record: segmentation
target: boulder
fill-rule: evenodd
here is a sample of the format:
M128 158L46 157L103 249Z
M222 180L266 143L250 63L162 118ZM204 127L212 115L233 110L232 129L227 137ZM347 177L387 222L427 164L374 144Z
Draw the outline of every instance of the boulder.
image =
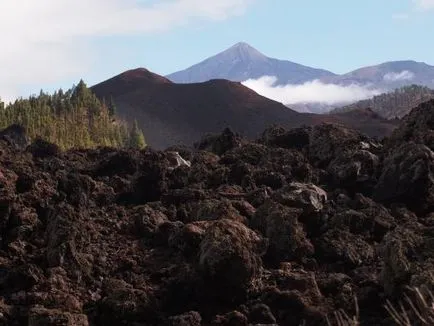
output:
M380 165L380 160L378 156L366 150L359 150L352 152L346 152L332 160L327 169L334 186L347 189L352 192L362 192L369 193L375 185Z
M155 210L148 205L144 205L142 206L138 206L134 208L131 214L134 220L134 225L137 232L139 236L147 238L151 237L157 232L160 225L168 221L167 216L163 213L157 210Z
M239 162L243 162L254 166L259 164L264 156L266 155L268 150L266 146L260 144L252 143L248 143L238 147L236 147L231 150L226 152L220 159L220 163L227 165L233 164Z
M202 320L201 316L198 312L194 311L192 311L179 315L170 317L169 320L169 325L172 326L201 326L202 324Z
M290 149L303 150L308 147L310 142L310 138L311 128L307 127L295 128L290 130L286 130L282 128L277 127L273 127L268 129L264 131L261 138L261 142L270 146L273 146Z
M426 259L432 259L432 256L426 257L422 248L424 248L427 240L423 235L423 227L415 222L410 224L406 224L399 226L394 230L386 235L381 243L379 248L382 259L381 281L387 294L391 295L395 295L402 292L407 280L411 279L415 275L423 273L424 269L422 267ZM429 267L426 271L432 270ZM424 285L431 285L428 282Z
M394 131L390 137L386 140L387 150L392 151L397 147L401 146L402 143L407 142L413 142L417 144L422 144L434 151L434 100L430 100L411 110L411 112L404 117L400 125Z
M374 191L374 200L388 204L395 203L403 203L412 210L417 213L429 212L434 210L434 152L427 146L410 142L396 148L385 160L382 172Z
M166 151L167 157L170 163L169 170L173 170L183 166L190 168L191 166L191 162L182 158L180 154L178 152L174 151Z
M260 162L261 171L278 173L284 176L286 181L295 181L307 183L318 181L317 174L305 156L300 152L293 149L277 148L269 148L267 154L263 156Z
M60 177L58 181L57 191L66 197L67 201L72 205L76 205L82 207L88 205L90 201L90 197L91 193L95 190L96 184L94 180L90 176L82 174L76 173L68 173Z
M16 149L20 149L23 150L28 146L30 142L30 138L28 136L24 127L20 125L16 124L14 124L0 131L0 139L1 139L7 142L8 144Z
M258 230L269 242L266 258L268 262L275 264L282 261L300 260L305 257L311 256L314 252L314 248L307 237L302 224L297 221L302 212L300 209L287 207L281 204L270 201L268 201L257 210L250 223L252 229Z
M88 326L89 322L87 316L83 314L73 314L53 309L47 309L43 307L37 307L30 308L28 320L28 326Z
M318 212L322 210L327 200L327 194L324 190L317 186L313 184L305 184L296 182L292 182L275 193L272 197L273 200L289 207L294 207L302 209L304 213Z
M326 167L334 159L346 151L360 149L362 147L361 142L366 140L366 138L357 132L344 127L327 124L322 124L314 127L309 134L309 139L308 156L311 162L312 162L319 167Z
M203 150L212 152L218 155L221 155L228 151L237 147L241 146L242 140L240 136L229 128L225 128L221 134L211 135L206 136L202 138L199 142L194 145L197 150Z
M359 234L363 235L367 238L380 242L387 233L396 227L395 219L386 208L370 199L360 194L356 194L355 198L347 202L347 208L343 207L340 208L329 217L328 226L332 228L341 229L345 229L354 234Z
M204 279L221 294L228 298L233 298L245 292L248 288L252 286L252 282L259 276L262 265L261 257L266 251L267 242L259 235L241 223L232 220L222 219L213 223L206 231L200 245L199 260L199 268Z
M340 265L344 268L351 269L361 265L372 263L375 257L375 251L372 245L366 242L362 236L353 234L347 231L338 229L330 229L317 240L315 241L316 257L319 262L328 262L333 264Z
M101 313L99 322L106 324L119 324L139 322L143 323L151 321L154 316L150 302L150 297L142 290L134 289L132 285L122 280L112 278L104 280L103 287L103 298L98 302Z
M257 304L252 307L251 308L249 312L248 318L250 323L255 324L274 324L276 323L276 319L273 314L271 310L267 305L262 303L263 304Z
M31 153L34 158L45 158L59 155L60 151L60 148L55 144L49 142L39 137L38 137L27 147L27 151Z
M186 224L173 229L174 232L171 232L168 238L168 242L169 246L181 252L188 257L193 257L198 254L201 243L204 238L207 228L213 223L208 221L200 221Z
M248 320L248 318L242 313L238 311L233 311L223 315L219 315L212 321L211 325L214 326L247 326L249 325Z
M95 176L112 176L116 175L122 177L127 175L131 175L137 172L140 164L140 159L138 153L133 151L121 150L123 151L116 152L105 157L98 164L93 172Z

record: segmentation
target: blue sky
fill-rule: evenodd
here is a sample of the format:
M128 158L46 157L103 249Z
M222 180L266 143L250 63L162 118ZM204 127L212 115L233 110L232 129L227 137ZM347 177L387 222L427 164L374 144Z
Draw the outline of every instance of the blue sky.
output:
M194 0L39 0L2 0L0 4L0 35L6 48L0 54L0 97L12 98L21 95L25 96L42 88L50 90L59 87L67 87L80 78L91 84L101 81L130 68L144 67L163 75L185 68L223 50L240 41L247 42L269 56L342 73L364 66L392 60L410 59L434 65L432 34L434 30L434 0L375 0L355 1L333 0L326 1L316 0L295 1L291 0L220 0L213 2Z

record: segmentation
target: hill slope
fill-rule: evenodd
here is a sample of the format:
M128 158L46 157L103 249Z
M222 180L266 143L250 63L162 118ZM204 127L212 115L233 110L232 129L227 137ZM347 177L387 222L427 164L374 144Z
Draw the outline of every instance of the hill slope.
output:
M415 107L422 103L434 98L434 90L427 87L416 85L410 85L412 86L407 86L397 89L392 92L379 95L367 100L364 100L333 110L334 113L345 112L351 111L355 109L362 109L369 108L383 117L388 119L401 118L406 115Z
M269 124L276 123L297 117L298 113L287 108L276 102L267 99L258 95L254 92L238 83L221 80L213 80L205 83L191 84L175 84L167 81L145 69L135 69L114 77L91 88L98 97L104 97L113 96L117 106L119 115L130 121L137 119L142 129L146 129L145 136L148 143L157 148L163 148L172 144L191 144L199 139L204 133L221 131L227 126L243 132L248 137L257 136L257 132Z
M321 79L324 81L339 84L347 85L355 83L365 85L370 83L372 87L390 90L412 84L417 84L430 87L434 87L434 67L422 62L418 62L409 60L403 61L393 61L371 66L364 67L339 76L327 77Z
M309 125L319 124L323 122L334 123L344 123L363 132L365 127L376 128L375 135L386 135L394 128L393 124L377 117L369 117L361 122L351 116L338 114L326 116L310 114L302 114L288 108L280 103L267 99L239 83L225 80L212 80L204 83L186 84L175 84L162 77L142 68L128 71L92 87L92 89L98 97L113 98L116 103L118 116L131 122L137 120L140 127L144 132L147 143L156 148L163 148L173 144L185 144L190 145L199 139L203 134L220 132L227 126L249 138L257 137L263 129L275 124L285 127L297 127L304 124Z
M325 70L313 68L298 64L290 61L280 60L268 57L246 43L240 42L222 52L184 70L173 73L167 76L170 80L180 83L191 83L202 82L214 79L227 79L233 81L244 81L248 79L255 79L267 75L273 76L277 77L279 84L298 84L315 79L336 76L332 72Z

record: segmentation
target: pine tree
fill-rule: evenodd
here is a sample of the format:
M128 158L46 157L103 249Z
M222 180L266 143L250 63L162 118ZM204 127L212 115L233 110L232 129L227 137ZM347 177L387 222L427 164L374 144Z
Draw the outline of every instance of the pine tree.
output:
M131 131L130 138L130 147L138 149L141 149L145 147L146 145L143 133L139 128L136 120L135 119L133 127Z
M116 115L117 111L116 105L113 97L114 96L110 96L110 101L108 105L109 112L112 117Z
M101 103L87 86L83 80L80 80L78 84L74 89L71 96L71 101L73 105L78 106L83 106L89 109L92 114L96 113L101 105Z
M20 98L5 107L0 103L0 129L15 123L19 123L25 127L30 138L40 137L58 145L63 149L76 148L92 148L100 146L126 147L131 146L138 148L146 147L143 132L138 128L137 121L131 130L125 122L112 116L114 111L110 112L110 108L97 98L81 79L78 85L66 91L59 90L51 95L47 94L42 91L37 95L31 96L27 99Z

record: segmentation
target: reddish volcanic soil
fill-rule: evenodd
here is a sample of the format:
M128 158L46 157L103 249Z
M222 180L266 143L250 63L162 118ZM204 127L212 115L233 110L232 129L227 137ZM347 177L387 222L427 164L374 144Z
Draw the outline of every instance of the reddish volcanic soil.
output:
M338 123L348 126L372 136L380 136L388 135L395 127L395 123L370 114L347 114L327 115L303 114L292 110L279 103L261 96L240 83L223 80L212 80L204 83L188 84L176 84L145 69L136 69L120 74L91 88L100 98L113 96L118 108L118 114L123 118L131 122L137 120L144 132L148 143L155 148L164 148L173 144L179 144L190 145L199 140L202 135L208 133L218 133L228 127L248 138L252 139L259 136L262 130L276 124L287 128L305 125L315 125L323 123Z

